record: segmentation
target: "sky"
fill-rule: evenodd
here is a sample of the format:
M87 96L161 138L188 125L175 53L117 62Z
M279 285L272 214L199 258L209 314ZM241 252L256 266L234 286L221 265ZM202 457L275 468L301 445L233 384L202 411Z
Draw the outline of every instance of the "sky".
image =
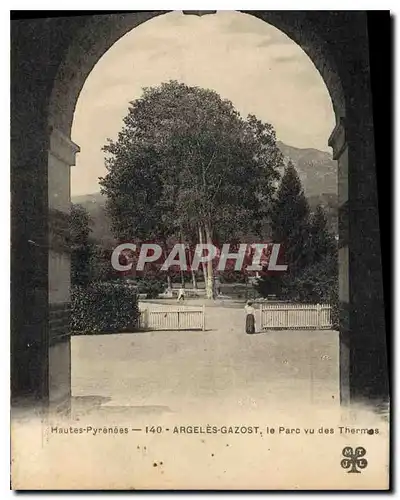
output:
M324 81L310 59L297 44L276 28L250 15L232 11L219 11L215 14L201 17L184 15L179 10L152 19L138 26L117 41L102 57L89 75L78 98L72 129L72 140L82 148L71 171L71 196L99 192L98 178L106 173L102 149L108 138L116 139L131 101L141 97L143 87L153 86L173 79L190 85L213 89L223 97L229 99L244 117L251 113L274 126L278 139L289 145L301 148L312 148L332 152L327 143L335 124L332 102Z

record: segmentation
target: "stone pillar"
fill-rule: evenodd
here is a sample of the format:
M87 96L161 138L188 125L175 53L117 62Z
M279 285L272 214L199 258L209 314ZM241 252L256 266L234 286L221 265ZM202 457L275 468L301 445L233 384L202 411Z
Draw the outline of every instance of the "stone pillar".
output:
M47 344L48 334L48 194L47 186L48 154L48 140L47 91L46 74L48 61L47 56L50 45L47 33L48 19L30 23L34 20L11 22L11 107L10 111L11 125L11 255L11 395L13 407L21 405L25 408L33 406L36 410L47 399L48 348Z
M379 220L377 197L373 127L366 120L362 109L351 109L348 117L339 119L328 143L333 149L334 157L338 162L339 234L339 290L340 312L340 387L342 403L364 403L374 406L388 402L388 372L380 245Z
M345 124L344 118L340 117L329 139L329 145L333 150L333 159L337 161L338 167L338 213L339 247L338 251L339 279L339 318L340 330L339 345L340 359L340 394L341 402L345 404L350 402L350 326L349 317L350 307L349 302L350 298L349 291L349 245L348 222L348 146L346 141Z
M70 259L69 236L70 196L70 167L75 164L75 156L80 148L54 126L51 130L48 165L49 232L48 275L49 321L48 389L49 405L51 410L68 412L71 393L71 361L70 338Z

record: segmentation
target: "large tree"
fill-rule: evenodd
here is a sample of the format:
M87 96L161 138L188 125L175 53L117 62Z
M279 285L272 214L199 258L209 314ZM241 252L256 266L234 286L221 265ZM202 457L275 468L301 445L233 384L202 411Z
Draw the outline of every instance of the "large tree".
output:
M321 205L317 205L315 210L310 219L309 232L309 255L312 262L318 262L324 259L325 257L335 255L336 243L334 235L328 230L328 220L325 212Z
M293 284L293 288L296 292L298 298L304 301L322 303L330 303L335 305L338 293L338 265L337 244L335 239L328 229L328 224L326 215L322 207L318 205L310 220L309 229L308 254L310 261L309 265L297 278Z
M292 162L289 162L286 168L279 187L271 215L272 238L275 243L280 243L284 250L285 262L289 265L288 273L294 275L304 268L309 260L308 254L309 224L310 210L302 185L295 168Z
M275 294L284 299L306 302L320 303L329 302L335 307L337 303L338 282L337 269L337 246L334 236L329 232L326 214L321 206L317 206L315 212L311 214L298 177L293 165L289 164L282 179L272 213L272 223L274 242L283 243L284 253L284 263L288 265L288 272L283 274L267 275L260 279L256 286L259 292L264 296Z
M295 279L307 266L310 261L309 254L309 225L310 209L297 173L293 163L289 162L285 169L272 209L270 222L273 242L281 244L281 258L288 267L287 272L278 274L267 274L262 277L257 284L258 291L264 296L272 294L288 298L292 295Z
M275 133L271 125L264 124L253 116L243 119L230 101L221 98L216 92L172 81L156 87L144 89L142 97L131 103L123 127L116 141L111 141L105 146L107 174L101 181L103 192L108 196L108 210L111 215L114 233L119 240L135 240L155 238L165 243L170 236L182 237L186 241L192 239L193 231L203 242L212 243L217 233L228 239L246 228L257 230L270 205L274 191L274 184L279 176L277 170L282 164L282 156L276 145ZM213 270L210 262L207 269L207 295L213 297Z

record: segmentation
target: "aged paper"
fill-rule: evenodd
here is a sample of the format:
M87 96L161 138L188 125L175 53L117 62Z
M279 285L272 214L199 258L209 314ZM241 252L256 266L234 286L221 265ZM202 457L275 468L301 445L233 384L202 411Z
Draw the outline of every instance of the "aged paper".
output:
M11 168L12 199L11 416L11 487L15 490L382 490L389 489L389 389L375 172L375 158L366 12L292 11L137 11L129 13L37 16L11 15Z

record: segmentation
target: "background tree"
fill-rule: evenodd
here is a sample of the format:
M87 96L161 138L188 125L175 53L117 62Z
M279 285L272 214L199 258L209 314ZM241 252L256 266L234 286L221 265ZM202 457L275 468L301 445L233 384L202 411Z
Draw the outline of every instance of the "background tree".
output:
M281 244L281 253L282 263L289 265L286 273L264 275L258 282L256 287L260 294L264 296L271 294L287 298L296 294L294 288L295 279L307 266L310 261L309 250L309 224L310 210L299 178L293 165L290 161L286 167L272 207L271 218L272 242Z
M114 270L111 265L111 260L112 250L108 248L105 248L101 245L93 242L92 247L90 258L90 269L91 281L102 282L108 281L112 281L121 278L117 271Z
M92 282L101 282L113 280L119 277L118 273L111 267L111 260L112 248L106 248L92 237L92 221L90 216L86 209L78 204L71 204L70 230L71 240L71 279L72 285L86 286Z
M309 231L309 255L312 262L318 262L324 259L325 257L334 255L337 245L333 234L329 230L327 217L325 212L321 205L318 205L310 220Z
M334 309L337 305L338 295L338 261L336 240L329 230L326 215L321 206L316 207L315 212L311 215L304 199L300 182L292 167L288 166L279 189L273 213L272 224L274 231L274 242L279 242L278 237L284 242L285 247L284 263L288 265L288 272L284 274L272 274L262 277L255 286L261 295L265 296L274 294L283 299L305 302L320 303L331 303Z
M337 299L338 289L338 263L337 244L335 239L328 229L328 224L326 215L321 206L317 206L315 211L310 220L309 228L308 252L310 259L310 264L298 277L293 285L300 300L317 303L335 303Z
M143 96L131 103L117 142L110 141L103 149L108 155L106 162L108 174L101 180L102 190L108 197L108 209L112 219L115 236L120 240L150 238L165 240L172 235L189 241L195 227L203 242L213 243L216 232L225 237L232 237L235 232L245 229L259 229L262 218L268 210L274 191L274 185L279 176L276 169L282 166L282 156L277 147L275 135L271 125L264 124L251 115L244 121L230 101L221 98L216 92L172 81L156 87L144 89ZM214 297L212 262L207 267L207 297Z
M93 246L89 238L91 230L91 220L89 214L81 205L75 204L71 204L70 228L71 244L71 281L72 285L76 285L87 286L91 279L91 262L93 250Z

